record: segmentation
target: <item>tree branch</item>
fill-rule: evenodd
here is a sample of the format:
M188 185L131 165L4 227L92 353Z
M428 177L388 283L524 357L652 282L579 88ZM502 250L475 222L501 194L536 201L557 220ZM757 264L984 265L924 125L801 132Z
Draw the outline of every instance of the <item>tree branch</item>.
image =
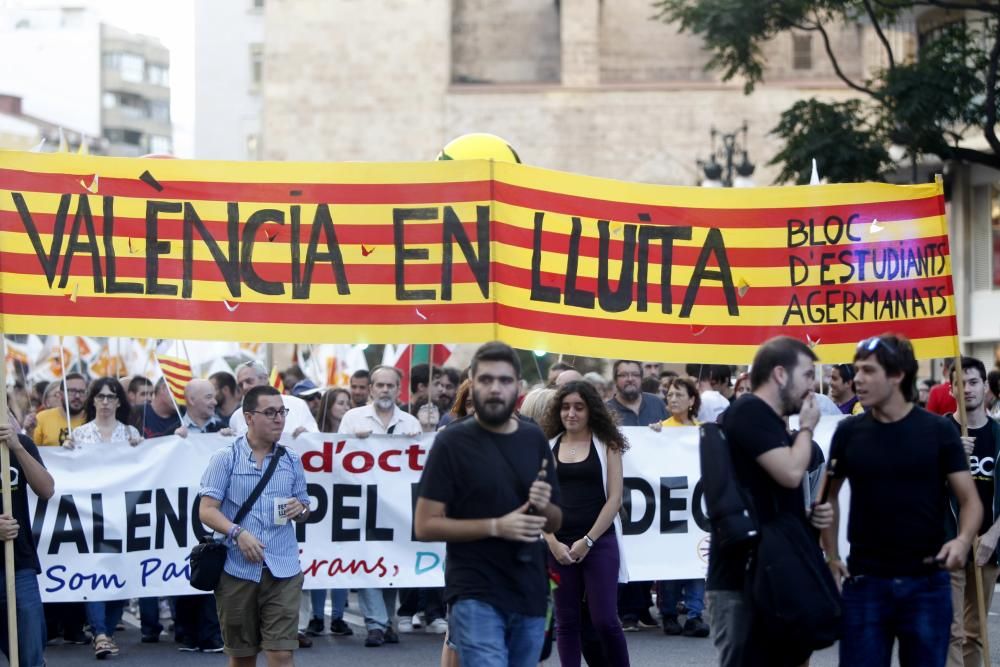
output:
M986 110L986 121L984 125L984 134L995 155L1000 156L1000 140L997 136L996 130L997 118L997 86L998 64L1000 60L1000 21L998 21L995 28L996 32L994 36L995 41L990 53L986 81L986 96L985 100Z
M938 155L944 159L954 159L963 161L969 163L978 164L990 167L994 169L1000 169L1000 156L989 152L965 148L953 147L949 147L946 155Z
M874 90L856 83L847 77L842 71L834 53L833 52L828 33L818 20L814 23L815 29L822 35L825 50L837 76L841 80L849 87L855 90L866 94L876 99L880 97Z
M884 46L888 57L889 65L889 69L895 69L895 61L893 52L891 46L884 33L880 25L877 17L869 0L863 0L863 3L878 37Z

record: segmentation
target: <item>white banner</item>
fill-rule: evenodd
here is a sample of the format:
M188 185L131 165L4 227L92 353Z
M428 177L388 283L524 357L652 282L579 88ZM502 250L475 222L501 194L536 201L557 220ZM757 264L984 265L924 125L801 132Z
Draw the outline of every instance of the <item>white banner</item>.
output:
M133 449L124 443L80 449L40 448L46 465L56 480L56 494L45 504L33 499L32 522L42 567L39 581L44 601L110 600L136 597L181 595L196 592L188 584L187 555L205 529L197 519L197 495L200 478L212 453L229 441L219 435L196 435L185 439L170 437L148 440ZM443 585L444 546L412 540L412 513L419 478L434 436L352 438L328 434L304 434L289 443L302 457L313 511L308 523L297 526L306 588L430 587ZM658 434L645 427L623 429L632 446L624 458L626 480L624 538L629 571L633 580L703 578L707 565L707 527L700 491L697 428L669 428ZM824 418L815 436L826 451L837 418Z

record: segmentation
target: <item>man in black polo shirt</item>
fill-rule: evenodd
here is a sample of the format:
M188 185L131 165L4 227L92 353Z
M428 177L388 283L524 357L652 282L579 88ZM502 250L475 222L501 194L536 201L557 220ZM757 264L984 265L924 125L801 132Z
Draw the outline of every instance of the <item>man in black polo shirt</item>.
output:
M843 581L843 632L839 647L841 665L889 667L894 640L898 640L900 666L946 664L953 611L949 571L962 568L982 521L982 509L958 432L947 420L915 406L917 364L911 343L900 335L883 335L861 341L854 357L856 394L867 412L841 421L832 439L829 458L836 477L830 483L830 498L837 513L837 494L845 478L851 489L848 535L852 547L846 568L837 553L837 520L824 532L823 542L835 579ZM950 489L957 499L960 513L958 536L949 540L945 532Z
M40 502L46 502L54 494L54 480L42 463L37 447L26 435L18 435L10 423L0 424L0 440L11 452L10 464L12 508L0 507L0 542L13 541L17 629L17 642L20 664L29 667L37 667L45 664L44 651L46 640L46 626L37 578L41 570L31 530L27 493L28 486L38 497ZM8 630L6 621L7 609L6 596L0 596L0 646L9 660ZM0 590L5 590L5 549L0 549Z
M976 358L962 356L961 363L964 381L964 398L968 431L968 437L963 439L970 464L970 470L983 510L983 519L979 528L980 546L973 559L969 558L963 567L951 573L953 612L948 660L949 667L961 667L982 664L982 643L975 584L975 565L981 566L985 610L990 609L998 573L996 548L1000 529L1000 490L996 485L995 468L1000 442L1000 424L988 417L985 408L986 370L984 364ZM946 416L960 434L961 430L958 413ZM949 532L953 535L957 529L954 514L949 513ZM951 371L952 386L956 386L953 367Z
M801 485L813 458L812 435L820 415L813 393L816 355L804 342L788 337L778 337L765 342L756 352L751 368L751 392L737 399L723 415L722 427L730 447L736 483L742 484L751 498L759 521L762 525L788 513L806 522L806 509ZM710 546L707 592L712 629L721 667L752 665L775 667L800 665L809 658L811 648L797 645L792 635L777 640L756 630L751 604L744 593L746 572L753 545L742 544L722 549L713 535ZM821 529L831 518L831 507L824 505L812 509L812 524ZM799 430L792 438L784 418L797 412L799 416Z
M538 425L513 417L520 376L520 363L514 350L498 341L481 346L471 362L475 416L452 425L438 434L423 471L414 517L414 533L419 540L447 542L445 598L449 605L449 640L456 646L461 664L478 667L534 667L538 663L544 639L548 594L545 544L539 533L557 531L561 522L561 512L556 504L559 498L551 450Z
M609 409L619 416L619 426L647 426L651 424L658 424L669 417L664 401L657 395L640 391L643 374L642 363L634 360L617 360L613 365L613 377L615 385L615 395L605 403ZM630 582L619 586L619 611L625 632L634 632L639 630L640 624L649 627L656 627L657 623L650 614L652 603L651 592L652 582Z

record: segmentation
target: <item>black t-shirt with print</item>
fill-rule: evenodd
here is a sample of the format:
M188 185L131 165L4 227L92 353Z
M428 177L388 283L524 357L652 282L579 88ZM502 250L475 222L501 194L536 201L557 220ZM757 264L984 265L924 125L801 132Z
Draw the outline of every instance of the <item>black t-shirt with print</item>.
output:
M946 540L946 512L950 511L948 504L947 474L968 470L968 463L957 431L946 419L914 406L906 416L896 422L886 423L878 421L869 413L850 417L840 422L833 436L829 457L838 478L846 478L850 484L850 509L848 521L848 538L850 545L848 568L853 576L866 575L882 577L917 576L937 571L937 566L923 561L936 555Z
M790 447L794 441L784 421L765 401L752 394L747 394L735 400L723 416L722 427L730 447L736 480L749 492L759 522L764 523L774 518L777 513L789 512L805 520L805 501L801 488L789 489L778 484L756 461L759 456L779 447ZM739 545L726 549L713 547L717 540L710 541L710 549L707 588L711 590L743 590L747 561L752 545Z
M475 418L470 418L450 425L438 434L427 460L420 483L418 496L445 504L447 517L454 519L498 518L516 509L526 501L529 488L536 478L543 461L547 461L548 481L552 486L551 502L559 506L560 498L554 463L548 442L537 425L519 420L517 432L509 434L496 434L481 427ZM445 597L449 603L462 598L481 600L503 611L543 617L547 612L548 589L545 542L525 543L489 538L474 541L448 543L445 570Z
M10 456L13 517L19 524L19 532L14 541L14 556L15 570L26 569L31 569L39 574L41 570L32 533L28 505L28 486L26 477L13 451ZM32 440L25 435L18 434L19 441L29 455L42 465L42 461L38 449ZM5 564L5 549L0 549L0 565ZM4 507L0 496L0 508L4 514L8 512Z
M993 432L993 422L989 419L985 426L975 429L969 427L968 432L969 436L975 439L974 449L970 459L970 471L983 507L983 520L979 532L979 536L983 534L991 527L995 520L993 513L994 509L995 462L996 445ZM947 419L960 434L962 428L952 415L947 415Z

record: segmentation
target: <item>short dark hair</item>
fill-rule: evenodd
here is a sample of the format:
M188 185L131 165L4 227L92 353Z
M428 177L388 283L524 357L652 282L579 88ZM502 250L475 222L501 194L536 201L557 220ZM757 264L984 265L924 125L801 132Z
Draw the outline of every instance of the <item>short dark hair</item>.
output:
M797 339L786 336L778 336L765 341L758 349L754 357L750 374L751 388L755 390L767 383L774 369L780 367L784 368L789 372L796 368L800 354L804 355L813 361L819 359L811 348L805 343Z
M660 388L660 381L657 377L647 376L641 380L641 391L648 393L657 394Z
M837 364L831 367L831 371L835 369L843 382L851 384L853 389L853 380L855 373L854 368L852 364Z
M574 366L566 362L561 361L557 361L550 366L548 370L549 374L554 371L576 370Z
M701 401L700 394L698 390L696 382L693 378L677 376L673 378L668 386L668 389L678 387L683 387L689 397L695 399L689 411L688 417L694 419L699 413L701 406Z
M443 367L436 367L434 371L434 378L438 377L441 375L447 375L452 384L456 385L456 387L462 382L459 370L453 367L445 366Z
M540 424L546 436L551 438L565 431L561 417L562 402L568 396L577 393L588 407L588 425L594 436L610 449L619 452L625 452L629 447L628 442L616 425L617 413L609 410L595 388L586 381L572 381L556 389L554 394L547 404L540 420Z
M242 409L244 414L251 412L257 409L260 397L265 396L281 396L281 393L274 387L270 385L259 385L252 388L244 394L242 402Z
M855 353L854 361L864 360L874 356L877 362L885 371L888 376L902 375L900 389L906 402L914 402L917 397L916 379L918 370L918 366L912 345L906 337L900 334L883 334L860 341Z
M359 379L363 379L370 380L370 374L368 370L364 369L359 369L354 372L351 376L351 380Z
M727 384L730 382L732 375L732 369L729 365L721 364L712 364L709 369L709 379L720 384Z
M152 386L153 382L144 376L138 375L131 379L128 385L128 392L133 394L140 390L141 387L148 386Z
M113 392L118 400L115 417L120 423L129 424L130 408L126 394L119 381L115 378L105 376L97 379L90 385L84 407L88 421L94 420L96 416L96 410L95 403L97 395L105 385ZM67 375L67 380L74 379Z
M677 372L669 369L661 370L659 376L661 381L666 378L678 377L679 375Z
M517 379L521 379L521 365L520 360L515 350L505 343L498 341L493 341L481 345L476 351L472 360L471 369L473 377L480 362L505 362L510 364L513 368Z
M614 362L612 369L612 377L615 378L617 377L619 367L623 364L633 364L637 365L641 373L642 369L642 365L641 362L635 360L623 359L619 359Z
M393 366L385 365L378 365L370 370L369 377L370 382L375 373L384 370L392 371L396 375L397 383L401 388L403 379L403 373L400 369Z
M987 380L987 384L990 391L995 396L1000 396L1000 370L992 370L988 372Z
M410 377L409 384L411 393L416 392L420 384L429 385L430 381L430 369L428 363L420 363L422 364L413 365L410 369Z
M71 380L81 380L88 384L89 381L87 377L81 373L77 372L72 372L65 375L65 381L67 382Z
M235 377L231 373L224 371L219 371L209 376L209 380L214 381L219 390L226 388L228 388L231 394L235 396L237 393L237 385Z
M696 381L705 380L710 377L711 365L708 364L689 363L685 365L685 371L686 375L692 378Z
M985 382L987 381L987 372L984 363L975 357L961 356L961 364L963 371L974 369L979 373L981 379ZM953 366L949 372L949 377L952 382L954 382L955 375Z

